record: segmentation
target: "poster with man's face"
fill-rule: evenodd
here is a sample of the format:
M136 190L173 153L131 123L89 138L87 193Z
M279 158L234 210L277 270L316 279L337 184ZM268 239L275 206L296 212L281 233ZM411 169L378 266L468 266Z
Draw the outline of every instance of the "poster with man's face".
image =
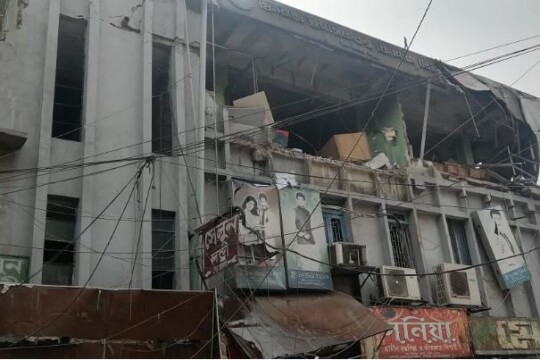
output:
M509 289L526 281L530 280L531 276L526 264L521 250L517 244L506 217L500 206L477 211L473 213L473 220L480 235L486 251L490 260L495 262L492 265L500 286L503 289Z
M239 288L256 289L286 289L283 249L283 241L281 231L278 191L275 186L260 186L234 180L234 195L233 204L241 209L242 217L239 226L239 232L238 265L232 266L232 276L235 280L235 286Z
M282 218L285 248L291 250L286 252L288 281L290 288L319 289L331 290L333 288L329 265L328 252L321 208L319 203L320 197L318 192L305 189L288 187L280 190L281 214Z

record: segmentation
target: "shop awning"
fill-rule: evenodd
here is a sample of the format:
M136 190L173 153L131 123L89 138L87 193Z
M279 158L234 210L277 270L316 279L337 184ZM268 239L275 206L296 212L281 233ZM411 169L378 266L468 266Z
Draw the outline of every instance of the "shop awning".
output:
M222 319L228 320L226 325L230 333L235 340L250 357L268 358L285 357L302 354L310 354L315 355L318 350L366 338L391 329L387 323L376 318L369 309L349 295L333 292L322 294L297 294L257 296L252 301L243 301L237 298L225 302Z

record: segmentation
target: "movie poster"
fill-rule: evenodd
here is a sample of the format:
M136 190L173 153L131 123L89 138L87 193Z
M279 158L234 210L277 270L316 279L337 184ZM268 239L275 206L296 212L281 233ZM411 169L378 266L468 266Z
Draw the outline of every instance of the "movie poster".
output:
M327 245L321 207L319 203L320 199L318 192L305 189L288 187L280 190L281 213L282 218L285 249L291 250L286 252L288 282L290 288L315 289L333 290L332 281L330 270Z
M481 236L486 252L490 260L493 261L492 266L494 270L500 286L503 289L509 289L530 280L531 276L526 264L521 250L518 246L509 225L505 214L499 205L497 207L480 210L473 213L473 218L476 227Z
M234 286L238 288L255 289L286 289L285 272L283 250L283 241L281 231L278 191L275 186L266 186L254 185L234 180L234 206L241 208L242 218L239 225L239 233L238 264L231 268L231 276L234 281Z

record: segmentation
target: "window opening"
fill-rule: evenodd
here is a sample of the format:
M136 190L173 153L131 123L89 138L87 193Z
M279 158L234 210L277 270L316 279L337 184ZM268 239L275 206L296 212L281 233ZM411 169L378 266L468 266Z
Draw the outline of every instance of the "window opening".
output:
M323 208L323 219L325 228L327 243L330 245L336 242L349 242L350 240L345 222L343 211L333 209Z
M46 218L43 262L42 283L50 285L72 285L73 280L74 256L75 247L73 240L75 236L75 232L77 220L78 199L63 196L49 195L48 197Z
M388 220L393 256L396 267L415 268L412 259L409 225L405 215L399 214L388 214Z
M152 56L152 150L154 153L167 154L172 154L172 111L169 84L170 70L171 47L160 43L154 42Z
M7 19L7 12L9 1L10 0L0 0L0 32L5 31L7 26L6 27ZM1 37L1 33L0 35Z
M161 210L152 210L152 288L157 289L174 289L175 262L175 213Z
M454 255L454 261L459 264L470 265L472 264L465 229L465 223L462 221L450 219L447 219L448 230L449 232L451 244Z
M74 141L81 141L82 108L84 85L85 63L85 43L86 21L83 19L76 19L64 16L60 16L56 70L55 91L53 117L52 136L58 138Z

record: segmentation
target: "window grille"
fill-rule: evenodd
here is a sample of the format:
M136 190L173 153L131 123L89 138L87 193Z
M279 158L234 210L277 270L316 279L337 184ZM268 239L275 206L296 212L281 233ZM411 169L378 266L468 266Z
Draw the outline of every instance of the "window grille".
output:
M450 219L447 219L447 224L452 248L454 255L454 261L459 264L470 265L472 264L465 229L465 223L462 221Z
M411 245L409 229L409 225L404 215L400 214L388 214L388 221L392 249L395 266L407 268L415 268L412 260Z
M45 231L43 263L42 280L42 284L55 285L72 285L73 270L75 257L74 256L75 247L73 241L75 235L77 219L77 215L78 199L61 196L49 195L48 198Z
M157 289L174 289L175 260L175 213L161 210L152 210L152 288Z
M326 235L327 243L330 245L336 242L347 242L351 241L347 229L344 216L343 211L325 208L323 208L323 218Z

